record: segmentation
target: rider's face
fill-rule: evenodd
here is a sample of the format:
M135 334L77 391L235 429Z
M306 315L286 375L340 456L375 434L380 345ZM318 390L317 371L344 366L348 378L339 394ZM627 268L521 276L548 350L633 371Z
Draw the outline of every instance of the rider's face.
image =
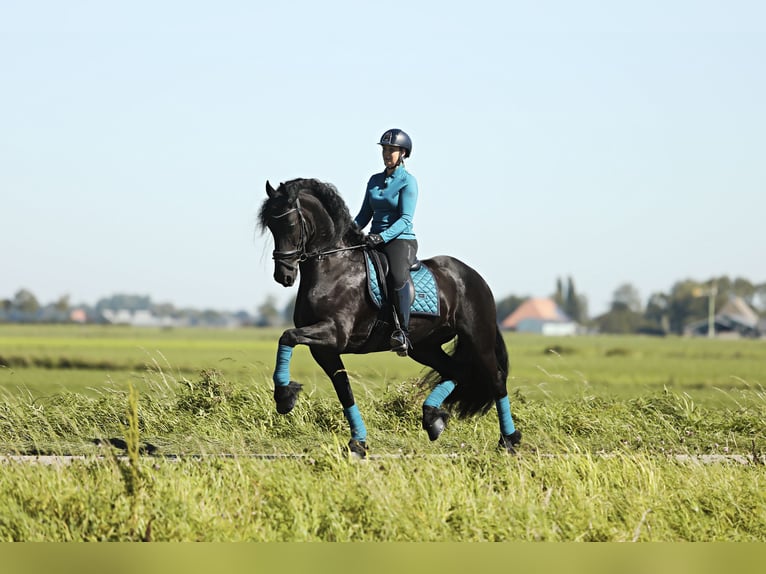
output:
M403 155L404 150L398 146L384 145L382 147L382 155L385 167L390 170L394 169L400 161Z

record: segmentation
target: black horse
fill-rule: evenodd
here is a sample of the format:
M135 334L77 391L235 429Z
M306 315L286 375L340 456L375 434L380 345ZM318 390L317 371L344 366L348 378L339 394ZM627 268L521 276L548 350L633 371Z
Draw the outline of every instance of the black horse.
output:
M280 338L274 375L276 410L284 415L294 408L301 385L290 380L289 364L295 345L307 345L313 357L331 380L351 428L350 452L365 457L367 432L355 401L341 356L347 353L362 354L389 350L389 340L392 330L390 309L380 309L373 304L367 286L367 265L364 253L364 234L355 226L345 203L332 185L312 179L296 179L282 184L276 189L266 182L267 198L261 206L259 220L261 230L269 229L274 239L275 281L289 288L301 276L294 312L295 328L286 330ZM439 288L438 316L413 316L410 322L411 358L430 368L422 382L433 389L423 405L423 426L432 441L446 428L449 412L441 408L443 402L464 417L487 412L494 403L498 413L501 433L498 446L512 453L522 434L514 426L507 394L508 356L505 344L497 325L494 298L487 284L476 271L455 258L440 256L421 261L432 273ZM453 341L449 354L442 347Z

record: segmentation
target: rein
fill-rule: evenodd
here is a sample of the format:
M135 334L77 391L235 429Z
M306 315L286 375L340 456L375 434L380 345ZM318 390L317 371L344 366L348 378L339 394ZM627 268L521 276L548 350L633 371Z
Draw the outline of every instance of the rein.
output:
M284 251L274 250L272 256L275 261L280 261L286 263L293 259L300 263L307 261L314 258L321 260L325 256L366 247L365 243L357 245L310 252L306 252L306 246L308 239L308 224L301 208L299 198L296 198L295 207L286 211L282 214L269 216L273 219L279 219L295 211L298 212L300 223L300 238L298 246L294 250Z
M357 245L314 252L305 254L305 258L299 260L304 261L313 258L321 259L328 255L346 251L354 250L363 248L368 246L365 243Z

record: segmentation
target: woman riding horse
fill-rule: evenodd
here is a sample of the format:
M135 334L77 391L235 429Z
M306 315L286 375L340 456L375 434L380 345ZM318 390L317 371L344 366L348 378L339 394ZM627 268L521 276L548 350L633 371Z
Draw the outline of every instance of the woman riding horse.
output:
M405 357L410 347L409 332L410 309L414 290L409 270L416 258L418 245L413 228L413 222L418 193L418 187L415 178L405 169L404 159L411 156L412 142L408 134L399 129L389 129L381 136L380 141L385 168L383 172L374 174L368 181L362 207L353 222L362 230L372 219L371 232L366 238L367 244L384 252L389 259L389 292L393 293L392 301L398 324L391 336L391 350Z
M349 452L364 457L367 451L367 431L352 391L348 374L341 358L343 354L365 354L389 349L392 330L371 298L365 236L351 218L347 206L333 186L314 179L296 179L281 184L276 190L266 182L267 197L260 209L259 220L262 229L269 229L274 239L274 280L286 287L294 285L300 274L300 281L293 318L295 327L284 331L279 340L273 379L277 412L287 414L294 408L302 386L290 378L290 365L295 345L307 345L312 356L331 381L350 427ZM499 447L512 453L522 437L513 420L506 386L509 367L506 345L497 325L494 298L484 279L473 269L458 259L447 256L437 256L420 262L435 279L435 313L414 315L409 323L402 321L408 329L408 355L431 370L422 381L432 390L423 404L422 426L432 441L437 439L445 429L450 412L441 408L445 404L462 417L485 413L494 405L497 411L500 430ZM392 218L387 227L373 227L381 236L391 229L389 240L401 236ZM383 152L397 166L396 149ZM400 142L392 132L391 141ZM399 310L405 320L407 310Z

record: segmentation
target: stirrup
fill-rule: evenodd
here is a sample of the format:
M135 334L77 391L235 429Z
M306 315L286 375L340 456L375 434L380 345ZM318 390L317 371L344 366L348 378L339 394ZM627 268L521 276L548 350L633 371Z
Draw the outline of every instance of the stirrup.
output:
M391 351L396 352L400 356L407 356L410 347L410 343L406 332L401 329L396 329L391 335L390 341Z

